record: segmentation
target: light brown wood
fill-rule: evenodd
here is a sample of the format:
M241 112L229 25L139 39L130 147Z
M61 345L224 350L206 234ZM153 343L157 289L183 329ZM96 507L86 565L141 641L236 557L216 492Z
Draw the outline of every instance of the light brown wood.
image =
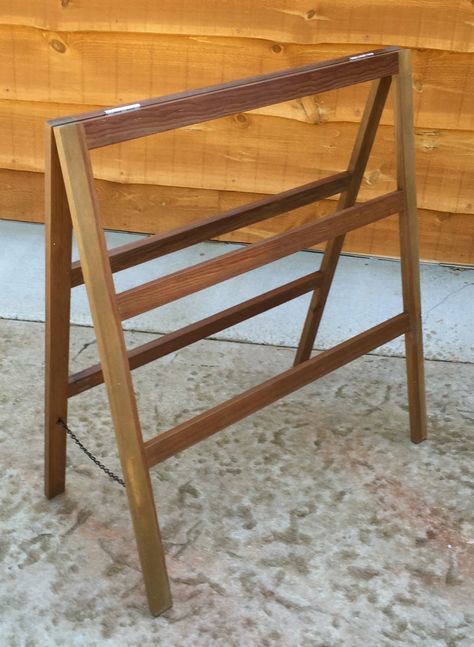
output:
M70 279L72 232L72 225L53 130L47 126L45 133L47 164L45 182L45 201L46 224L45 230L46 284L45 307L46 312L45 345L45 495L51 498L63 492L65 488L66 448L66 435L64 429L57 423L60 418L67 424L70 297Z
M147 185L125 184L96 180L96 187L104 228L146 233L158 233L189 224L200 218L234 208L248 202L262 199L265 195L252 193L248 194L230 191L203 190ZM474 264L474 217L469 214L457 214L419 209L419 247L421 260L449 263ZM42 173L15 171L0 169L0 192L1 218L31 222L44 222L44 178ZM325 200L224 235L220 238L235 242L252 243L304 224L334 212L335 201ZM367 254L393 258L399 256L399 230L398 217L393 216L348 233L345 240L344 249L346 253ZM320 243L314 249L323 249L326 244Z
M150 467L206 438L301 387L348 363L406 332L409 327L408 314L402 313L312 358L256 386L170 430L159 435L145 443L145 453Z
M338 202L338 211L351 207L355 204L369 157L376 135L391 83L391 77L386 77L374 82L367 102L353 149L348 169L351 174L351 180L347 189L343 191ZM307 360L310 356L323 314L340 254L344 244L345 233L328 242L321 264L321 271L323 275L323 280L320 287L313 293L295 357L295 364Z
M39 9L37 0L24 0L20 3L9 0L0 0L3 24L28 25L52 32L72 31L81 32L87 31L128 33L185 35L203 40L209 36L265 39L270 47L278 43L282 48L288 43L345 43L357 48L362 43L373 42L374 34L380 43L387 45L395 42L404 47L415 47L469 52L472 48L472 9L466 0L429 1L425 0L403 0L398 3L389 3L385 0L360 0L354 12L354 0L319 0L316 6L304 0L225 0L195 0L192 12L188 3L171 0L161 0L158 8L155 0L136 0L132 4L126 0L102 0L96 3L80 2L48 2Z
M357 125L353 123L328 123L313 125L270 116L252 115L247 113L190 127L95 151L92 157L95 176L100 179L137 184L154 184L162 186L272 194L330 175L347 166L347 151L351 149L357 132ZM474 172L471 159L474 155L474 134L470 131L416 130L416 146L418 159L419 207L449 213L474 213ZM44 121L56 115L75 112L78 106L8 101L0 101L0 131L10 133L9 137L0 139L0 167L41 172L44 166L42 139ZM361 189L360 200L366 200L396 187L395 149L392 126L381 126Z
M416 131L418 200L420 209L438 211L424 230L430 241L430 253L424 253L423 220L419 221L422 258L464 263L472 223L453 214L474 213L474 177L470 160L474 155L472 98L474 79L472 72L472 7L468 0L405 0L393 5L384 0L363 0L355 9L352 0L321 0L314 6L299 0L252 2L198 0L191 11L186 3L166 0L157 4L151 0L129 3L104 0L94 7L82 0L58 0L17 2L0 0L0 131L10 133L0 140L0 168L43 171L42 125L46 118L178 91L326 59L394 43L412 48L414 105ZM358 121L368 84L360 84L334 92L324 93L258 109L258 115L239 115L225 127L240 129L233 144L226 149L218 141L231 141L224 132L208 146L193 146L189 134L177 133L164 142L145 143L129 162L128 150L103 152L103 168L95 167L101 179L134 184L130 192L140 192L146 203L148 186L163 185L179 193L189 188L205 202L207 191L244 191L250 193L271 194L345 167L347 159L335 159L339 150L346 150L354 139L347 127ZM362 187L361 199L368 199L396 185L395 167L384 162L383 151L393 140L390 127L383 130ZM247 141L244 150L239 149L239 136L246 130L272 142L277 139L282 150L264 162L264 173L254 161L260 147ZM381 255L388 254L385 234L360 238L352 251ZM30 219L32 215L22 212L24 187L21 183L14 187L18 203L8 194L5 201L19 212L0 217ZM145 216L128 208L129 218L115 214L115 223L124 228L133 215L135 231L149 231ZM293 141L312 140L315 147L307 153L313 164L302 178L304 144L291 151ZM300 137L298 123L313 127L317 134ZM389 105L381 123L392 126L394 116ZM292 225L291 216L282 220L282 231ZM232 233L225 240L237 240ZM449 259L442 251L449 247Z
M415 151L413 137L413 127L410 52L405 49L400 55L400 71L395 80L395 95L397 150L398 185L404 196L404 207L400 215L400 237L402 284L404 309L410 315L410 329L405 336L407 374L411 440L417 443L426 439L426 414L423 349L418 248L415 172Z
M221 282L301 250L307 246L325 240L330 236L337 236L399 211L402 204L402 192L395 191L370 201L336 213L318 221L249 246L206 261L122 292L117 295L118 314L124 320Z
M108 263L104 237L95 198L92 174L81 126L73 125L55 130L60 160L77 241L104 374L126 488L150 609L156 615L170 607L171 600L167 575L150 478L144 460L143 443L123 335L117 310L111 272Z
M294 121L289 137L282 137L282 120L278 118L244 114L174 131L94 151L92 158L95 177L111 181L239 192L274 194L334 173L347 166L347 151L351 148L357 133L357 125L348 123L314 125ZM425 130L416 131L416 148L418 156L418 173L420 188L418 199L420 208L451 213L474 213L474 171L471 160L474 155L474 136L472 132ZM44 121L56 115L74 112L78 106L7 101L0 101L0 131L12 133L10 137L0 138L0 167L30 171L42 171L44 166L42 141ZM360 199L366 200L396 187L395 149L393 127L381 125L361 190ZM265 151L260 145L265 140ZM292 160L286 164L281 160Z
M355 53L353 45L285 43L280 49L262 38L202 38L112 32L44 33L37 29L3 25L0 29L0 99L105 106L136 102L137 97L158 96L209 85L246 76L253 70L264 73L326 60ZM471 54L424 49L413 52L415 122L418 128L474 130L474 115L466 106L474 91L474 78L471 72ZM257 109L258 114L277 116L313 124L329 121L360 122L360 108L367 96L366 84L358 84L342 90L323 93ZM381 123L393 125L393 114L390 105ZM379 48L375 40L357 47L362 50ZM86 69L94 69L94 74L83 74ZM83 110L77 107L73 111Z

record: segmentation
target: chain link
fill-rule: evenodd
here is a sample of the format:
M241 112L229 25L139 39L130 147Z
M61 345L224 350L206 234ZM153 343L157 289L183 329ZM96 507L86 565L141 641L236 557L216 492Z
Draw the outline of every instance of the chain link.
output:
M125 484L123 480L104 465L88 450L74 433L63 420L59 417L58 422L81 450L87 455L89 459L95 463L99 468L113 480L125 487Z

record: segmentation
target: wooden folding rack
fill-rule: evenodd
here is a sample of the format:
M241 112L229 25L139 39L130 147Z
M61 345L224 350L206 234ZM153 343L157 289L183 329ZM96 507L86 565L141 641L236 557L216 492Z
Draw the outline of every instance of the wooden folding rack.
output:
M150 609L157 616L171 605L170 591L149 473L149 468L310 382L400 336L405 334L411 440L417 443L426 437L424 382L420 305L410 51L390 47L365 53L101 111L92 112L48 122L47 138L46 211L47 216L46 405L46 496L53 497L65 490L66 435L60 421L67 422L67 399L105 381ZM89 150L365 81L373 82L347 170L176 229L107 251L94 186ZM312 298L292 368L144 443L131 378L131 370L312 290ZM310 359L311 353L346 233L395 213L399 214L403 303L402 313ZM122 321L323 241L329 241L319 270L130 351L125 348ZM116 294L111 274L221 234L340 193L335 214ZM395 191L356 205L356 199L393 76L398 185ZM84 282L86 286L102 364L68 375L70 290ZM80 261L71 263L72 227L77 237Z

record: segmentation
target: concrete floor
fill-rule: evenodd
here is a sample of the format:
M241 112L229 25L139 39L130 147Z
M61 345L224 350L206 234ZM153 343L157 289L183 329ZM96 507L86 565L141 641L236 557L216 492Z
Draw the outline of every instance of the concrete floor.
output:
M430 440L417 446L409 442L403 359L366 356L151 470L174 599L174 607L159 619L149 617L123 490L104 476L75 446L69 446L68 492L48 502L42 494L43 324L0 320L0 464L2 472L0 519L0 645L7 647L125 645L201 646L380 647L398 645L433 647L471 647L474 643L474 549L473 480L474 364L433 361L426 362ZM218 341L203 341L133 373L147 438L290 366L292 349ZM103 386L71 400L69 423L81 438L110 468L119 469ZM95 361L94 337L90 328L73 328L72 353L75 369ZM128 332L129 345L146 342L152 335Z

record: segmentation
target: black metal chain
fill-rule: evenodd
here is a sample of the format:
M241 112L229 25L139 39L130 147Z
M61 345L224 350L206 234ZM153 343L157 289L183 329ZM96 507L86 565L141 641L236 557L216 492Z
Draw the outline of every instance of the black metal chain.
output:
M88 457L92 461L106 474L113 480L125 487L125 483L123 480L104 465L88 450L74 433L60 417L58 420L58 424L60 424L66 432L78 446Z

